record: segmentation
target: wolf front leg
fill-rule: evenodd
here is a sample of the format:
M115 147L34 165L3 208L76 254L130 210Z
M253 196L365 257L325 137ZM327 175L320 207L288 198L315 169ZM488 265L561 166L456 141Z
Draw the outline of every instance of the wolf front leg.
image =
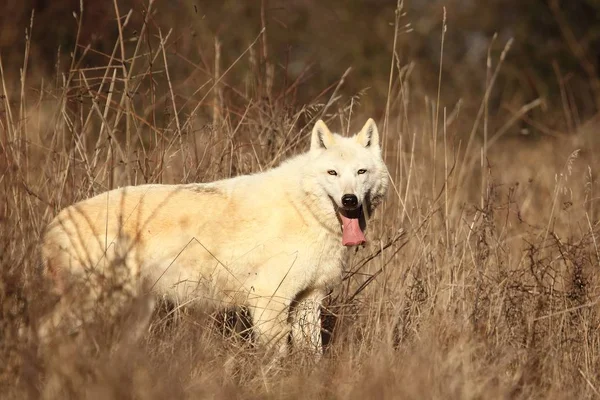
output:
M290 312L290 316L292 320L292 340L294 347L313 355L317 361L323 355L321 324L321 304L326 294L321 290L312 290L305 293L301 293L293 303Z
M277 359L288 354L288 340L291 329L288 319L290 300L272 296L257 296L250 300L249 310L252 318L253 331L258 342L267 348L275 351L275 358Z

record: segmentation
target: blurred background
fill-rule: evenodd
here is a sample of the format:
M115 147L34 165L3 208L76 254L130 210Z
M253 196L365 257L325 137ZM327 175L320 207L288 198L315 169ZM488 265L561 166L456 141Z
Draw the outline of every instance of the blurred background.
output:
M463 110L477 109L485 92L488 50L494 65L509 38L515 40L499 73L490 101L490 121L502 124L523 106L538 98L544 102L519 120L510 133L541 134L571 131L598 111L600 87L598 65L600 58L600 2L596 0L567 1L553 0L491 0L487 1L461 0L432 1L406 0L403 4L396 49L399 64L413 64L412 74L413 90L437 97L444 12L445 6L447 23L442 65L441 99L449 108L461 98ZM352 68L339 91L349 97L366 89L366 95L361 102L364 112L381 117L385 110L394 40L396 0L339 1L282 0L230 1L170 0L154 2L150 23L155 28L160 27L164 35L171 28L169 52L180 61L169 63L175 76L193 76L197 79L214 73L215 39L221 43L221 65L228 66L253 42L264 25L267 29L268 47L263 59L274 64L274 87L284 88L294 82L295 100L302 104L311 101L325 88L337 82L348 68ZM48 76L56 75L56 65L63 72L70 67L69 55L77 41L77 21L73 13L80 14L80 0L5 0L0 15L0 51L5 69L16 75L23 64L26 35L34 9L35 17L31 37L30 67ZM78 44L84 47L90 43L93 50L83 59L85 66L103 65L118 36L113 1L84 1L83 19ZM124 16L131 8L131 21L123 35L133 39L144 18L147 2L139 0L122 0L118 4ZM234 80L242 75L230 74L227 79ZM570 113L567 117L556 110Z

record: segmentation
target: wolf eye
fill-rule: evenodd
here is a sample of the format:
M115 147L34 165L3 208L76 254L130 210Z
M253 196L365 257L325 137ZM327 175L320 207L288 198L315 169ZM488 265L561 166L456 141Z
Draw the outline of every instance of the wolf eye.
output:
M326 172L330 175L335 176L337 175L337 172L334 170L329 170Z
M356 172L359 174L363 174L367 172L367 170L365 169L360 169Z

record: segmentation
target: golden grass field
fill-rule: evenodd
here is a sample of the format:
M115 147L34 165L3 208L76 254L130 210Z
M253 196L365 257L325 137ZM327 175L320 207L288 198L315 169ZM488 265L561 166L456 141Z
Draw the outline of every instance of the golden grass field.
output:
M496 78L511 50L508 42L491 51L481 91L468 98L476 107L464 107L444 89L444 74L438 75L438 90L427 94L414 80L415 66L396 51L396 37L407 34L401 8L391 16L390 52L385 55L383 103L374 104L369 91L348 95L342 89L354 76L340 64L338 80L302 93L310 77L287 81L285 61L269 57L269 28L257 20L255 33L237 54L214 37L203 38L203 62L186 75L178 36L151 20L152 10L128 19L125 7L107 29L117 33L115 42L101 53L83 42L63 61L67 72L46 73L36 67L32 48L17 49L22 58L4 56L0 77L0 398L86 399L307 398L493 399L592 398L600 397L600 288L597 203L596 120L579 120L568 106L547 110L549 133L541 136L507 134L541 104L536 100L518 107L500 122L491 100ZM315 365L295 352L275 370L266 371L266 356L232 326L233 315L203 314L180 307L157 310L147 335L134 342L128 334L144 299L133 299L118 318L108 318L99 302L97 320L84 327L77 338L60 334L45 346L34 335L40 319L58 300L40 274L38 249L43 228L61 208L98 193L126 184L203 182L262 170L308 148L310 129L319 117L338 132L355 132L370 115L376 118L383 139L385 158L393 184L368 231L369 244L348 253L343 283L327 298L323 324L327 345L324 359ZM83 28L79 13L69 23L76 33ZM119 294L119 287L106 287L106 299ZM91 66L82 61L92 53L100 60Z

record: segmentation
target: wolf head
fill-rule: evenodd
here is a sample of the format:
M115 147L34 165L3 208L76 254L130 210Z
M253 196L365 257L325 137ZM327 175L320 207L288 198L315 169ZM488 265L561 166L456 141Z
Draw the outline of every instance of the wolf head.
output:
M350 246L365 243L365 238L363 233L367 219L386 194L389 180L388 172L382 157L378 129L373 119L369 119L361 130L352 137L343 137L330 131L324 122L320 119L315 125L312 132L310 153L313 155L311 169L314 180L322 193L326 193L338 215L342 226L343 240L344 245Z

